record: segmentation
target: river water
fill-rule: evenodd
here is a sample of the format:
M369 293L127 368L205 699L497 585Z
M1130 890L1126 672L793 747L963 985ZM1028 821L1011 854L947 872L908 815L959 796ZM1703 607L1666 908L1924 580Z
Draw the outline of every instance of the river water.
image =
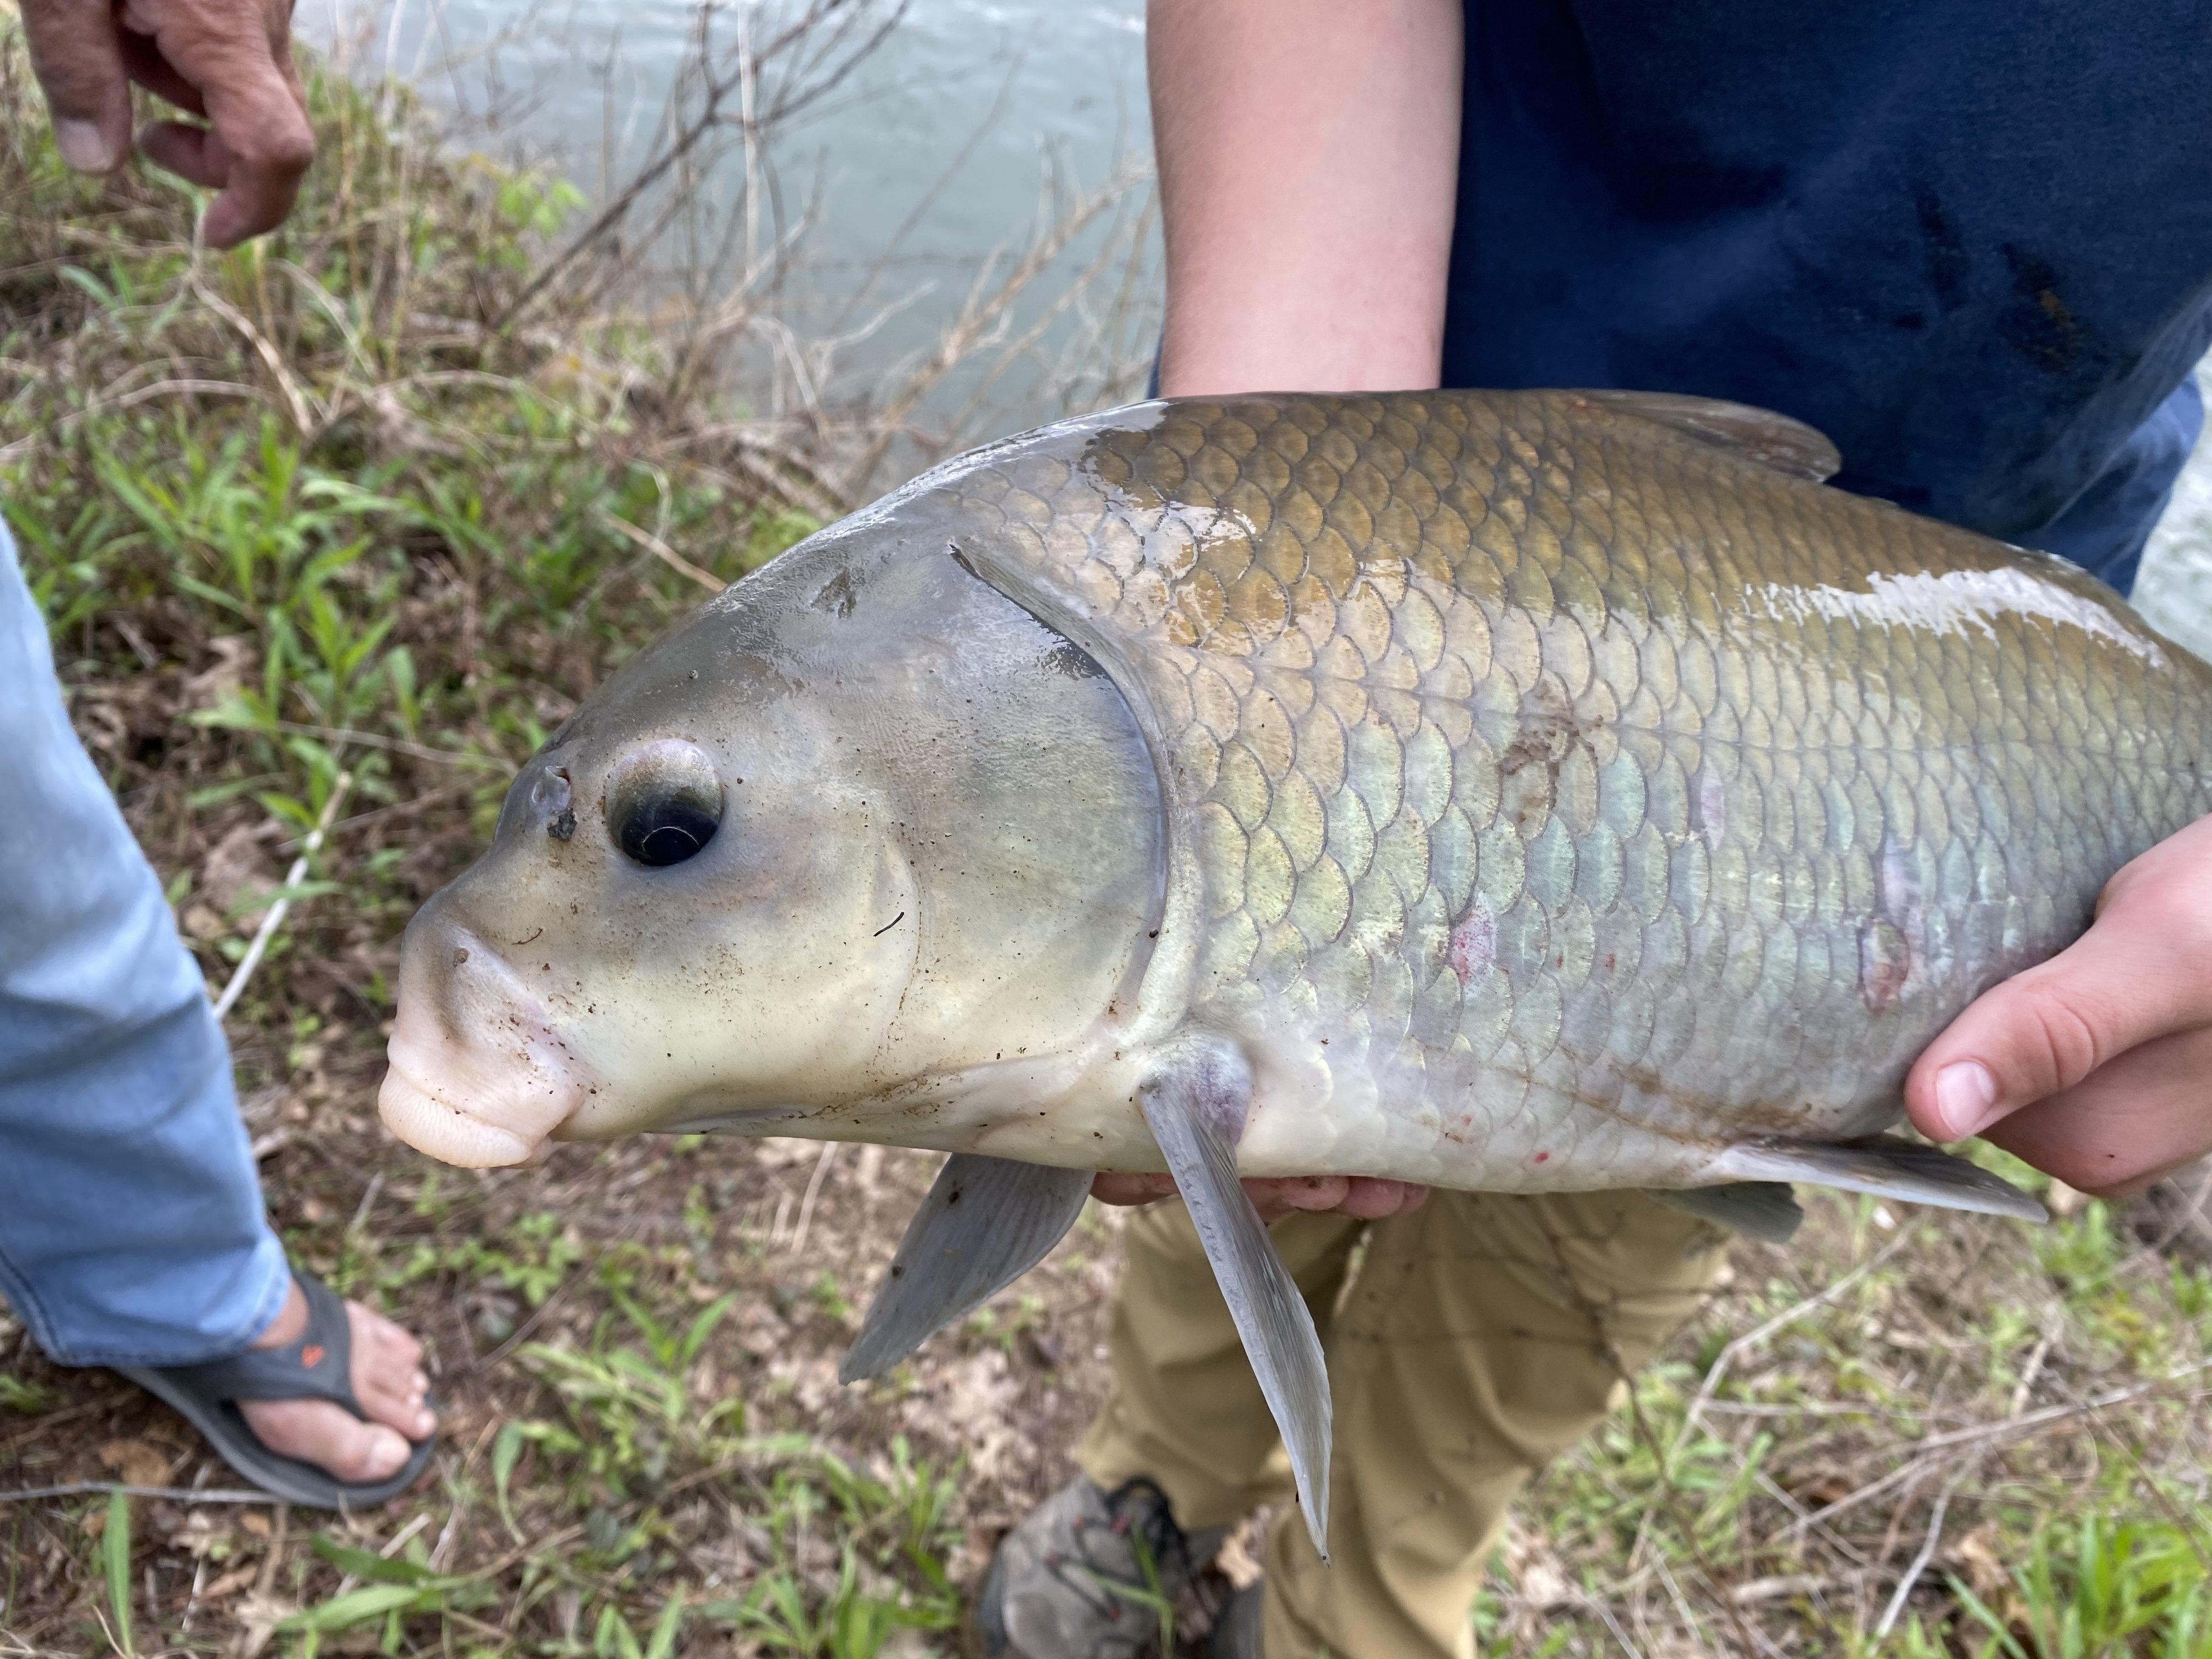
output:
M1141 175L1005 312L1005 333L1042 331L1009 372L988 339L924 406L943 422L959 416L982 374L999 374L983 407L966 411L964 437L976 440L1045 419L1104 390L1098 370L1127 370L1157 330L1157 237L1150 231L1149 134L1143 71L1142 0L849 0L815 31L823 61L795 71L788 58L763 71L765 88L817 85L848 59L851 70L807 109L775 125L757 172L763 244L803 223L786 256L782 291L806 303L781 320L805 338L849 337L831 356L826 399L881 398L941 340L994 249L994 281L1070 204L1131 171ZM690 54L702 8L688 0L308 0L298 15L301 34L362 75L396 71L449 120L460 143L543 161L601 201L649 155L670 90ZM756 51L803 10L803 0L717 5L712 30L728 52L745 28ZM703 195L726 208L742 198L744 159L731 153L712 171ZM1045 314L1096 264L1085 303ZM1086 353L1116 362L1069 364Z

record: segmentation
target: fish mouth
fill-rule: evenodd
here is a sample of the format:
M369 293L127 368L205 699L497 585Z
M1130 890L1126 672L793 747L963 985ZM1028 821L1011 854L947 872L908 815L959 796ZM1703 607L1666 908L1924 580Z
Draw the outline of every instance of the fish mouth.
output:
M540 1161L556 1132L596 1092L596 1077L562 1039L541 1001L529 993L497 953L464 927L432 920L420 933L412 927L404 949L398 1009L386 1052L390 1066L379 1093L379 1114L397 1137L432 1158L461 1167L489 1168Z

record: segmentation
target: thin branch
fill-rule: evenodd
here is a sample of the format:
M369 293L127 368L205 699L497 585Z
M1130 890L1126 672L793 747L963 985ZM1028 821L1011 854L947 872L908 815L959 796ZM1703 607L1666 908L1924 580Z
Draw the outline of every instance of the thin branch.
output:
M720 594L729 585L709 572L681 557L658 536L644 530L602 506L596 508L597 515L610 527L681 574L714 594Z
M88 1481L28 1488L0 1489L0 1503L92 1495L106 1495L119 1492L130 1497L175 1501L188 1504L279 1504L285 1501L268 1492L245 1489L198 1489L167 1486L146 1486L121 1483Z
M354 779L351 771L340 771L316 824L289 871L283 886L288 896L279 897L264 915L246 953L214 1006L215 1018L221 1023L235 1006L290 907L289 891L298 887L306 874L311 857L319 848Z

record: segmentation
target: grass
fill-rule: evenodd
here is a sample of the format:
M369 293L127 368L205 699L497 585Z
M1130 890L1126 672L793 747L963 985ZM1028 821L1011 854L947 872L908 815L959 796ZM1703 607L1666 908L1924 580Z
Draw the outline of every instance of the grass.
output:
M543 1168L472 1175L433 1168L381 1137L372 1109L400 927L483 842L511 773L578 700L713 584L758 565L843 505L836 459L664 346L672 331L600 305L601 267L557 255L579 202L562 182L442 151L405 102L313 80L323 155L293 229L234 255L193 248L194 192L155 175L88 186L63 171L38 126L15 40L0 41L0 495L48 621L79 727L156 864L211 983L234 970L307 829L348 791L231 1023L243 1104L278 1224L299 1259L425 1335L446 1427L434 1480L377 1513L337 1519L191 1495L232 1483L175 1419L106 1374L61 1371L0 1320L0 1653L906 1656L956 1651L960 1611L1000 1532L1069 1473L1068 1452L1104 1384L1103 1327L1116 1220L1095 1212L1042 1269L881 1384L840 1389L833 1367L932 1164L916 1154L688 1138L566 1149ZM1531 1489L1475 1616L1486 1651L1533 1655L1765 1653L2156 1659L2212 1654L2205 1397L2212 1279L2199 1260L2145 1245L2146 1212L2083 1203L2045 1231L1819 1195L1796 1247L1740 1246L1730 1280L1603 1431ZM1197 1652L1220 1581L1181 1607L1152 1607L1170 1643ZM527 325L499 325L528 291Z
M1729 1285L1669 1356L1637 1380L1635 1405L1538 1482L1481 1617L1512 1651L1558 1652L1747 1650L2047 1659L2212 1654L2212 1520L2205 1470L2212 1279L2204 1266L2148 1249L2120 1210L2093 1201L2039 1231L1821 1195L1799 1246L1738 1245Z

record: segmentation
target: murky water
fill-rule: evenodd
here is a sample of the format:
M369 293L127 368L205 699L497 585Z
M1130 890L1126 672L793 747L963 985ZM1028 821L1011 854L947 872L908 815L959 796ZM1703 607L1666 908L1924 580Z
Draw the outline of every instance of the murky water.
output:
M1151 151L1143 71L1143 0L853 0L815 33L828 41L845 19L849 43L893 20L877 47L808 110L779 125L762 158L761 237L772 245L778 232L805 225L793 241L785 288L810 304L793 325L809 337L860 334L835 355L831 398L878 392L938 342L994 249L1021 251L1057 210L1044 193L1054 186L1060 204L1094 189ZM627 178L648 154L671 84L683 70L701 12L695 0L307 0L300 9L300 31L362 74L390 67L453 120L461 143L545 157L595 198ZM1125 342L1156 331L1156 264L1131 225L1149 202L1148 184L1125 198L1118 222L1103 220L1054 263L1009 316L1009 334L1034 324L1115 234L1145 246L1143 280L1129 284L1122 264L1100 284L1101 304L1129 304L1140 313L1119 331ZM1059 412L1044 403L1039 361L1073 343L1079 349L1097 308L1050 322L969 437L994 435ZM801 0L720 6L714 13L716 39L733 43L742 27L756 44L771 39L803 9ZM742 163L730 157L707 182L705 194L724 203L736 199L744 177ZM957 384L936 400L947 407L966 395Z

